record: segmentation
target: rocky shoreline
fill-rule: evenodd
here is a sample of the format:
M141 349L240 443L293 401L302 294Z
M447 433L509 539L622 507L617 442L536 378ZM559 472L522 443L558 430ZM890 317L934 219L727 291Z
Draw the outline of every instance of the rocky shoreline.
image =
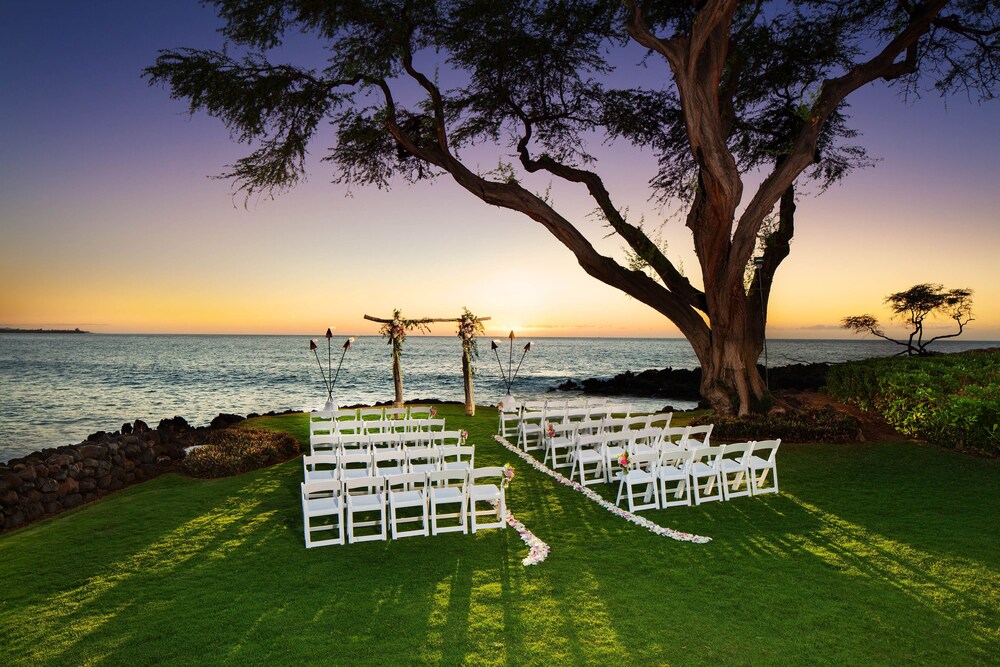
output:
M112 432L98 431L79 444L48 448L0 464L0 533L21 527L44 518L50 517L132 485L175 470L185 455L186 448L204 443L210 433L242 421L244 417L231 414L220 414L206 427L193 427L181 416L161 420L155 429L140 420L124 423L120 430ZM296 411L287 410L267 415L288 414Z
M549 389L550 392L561 391L579 391L583 394L617 396L630 396L681 400L702 402L699 390L701 369L674 369L669 367L661 370L651 369L635 373L628 370L609 379L590 378L582 380L570 380ZM767 369L769 386L772 391L794 390L799 391L818 391L824 384L829 365L823 363L795 364ZM758 370L764 375L764 366L758 366Z

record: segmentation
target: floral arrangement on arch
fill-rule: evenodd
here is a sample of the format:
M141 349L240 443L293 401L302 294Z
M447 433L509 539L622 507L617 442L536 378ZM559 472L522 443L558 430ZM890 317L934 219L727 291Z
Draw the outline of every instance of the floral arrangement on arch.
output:
M388 339L387 343L392 346L394 355L398 355L406 338L407 330L417 329L422 331L427 334L430 330L424 321L420 320L407 320L402 318L400 309L394 309L393 312L392 320L383 324L380 328L380 334Z
M462 339L463 351L469 361L470 368L474 374L474 367L473 360L478 358L479 353L478 350L477 337L484 333L485 329L480 318L466 308L463 308L463 314L459 320L457 336Z

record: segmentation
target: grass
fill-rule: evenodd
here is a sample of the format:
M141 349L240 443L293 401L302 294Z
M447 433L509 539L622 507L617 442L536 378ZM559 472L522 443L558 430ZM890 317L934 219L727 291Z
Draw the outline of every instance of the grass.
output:
M675 542L624 522L532 469L491 440L497 415L487 408L466 419L458 406L442 406L450 426L469 429L479 466L510 462L518 471L507 499L515 515L553 548L549 560L533 568L520 565L526 549L513 530L304 549L297 489L302 469L298 460L235 478L199 481L170 474L0 538L0 665L130 664L630 664L996 664L1000 645L1000 465L913 443L870 443L858 445L783 445L778 457L782 494L643 514L664 525L713 537L708 545ZM307 436L304 416L255 419L253 425Z

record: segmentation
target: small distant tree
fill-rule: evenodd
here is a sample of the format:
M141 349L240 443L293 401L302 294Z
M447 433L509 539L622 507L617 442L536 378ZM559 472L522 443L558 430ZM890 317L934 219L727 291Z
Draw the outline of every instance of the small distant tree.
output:
M972 321L972 290L965 288L947 290L940 284L918 284L904 291L891 294L885 299L893 314L892 319L901 321L912 328L907 341L896 340L886 335L877 318L869 314L845 317L841 325L855 333L868 333L905 347L899 354L916 355L928 355L927 346L940 339L956 337L962 334L966 325ZM957 332L936 336L924 341L924 322L928 317L940 316L954 320L958 328Z

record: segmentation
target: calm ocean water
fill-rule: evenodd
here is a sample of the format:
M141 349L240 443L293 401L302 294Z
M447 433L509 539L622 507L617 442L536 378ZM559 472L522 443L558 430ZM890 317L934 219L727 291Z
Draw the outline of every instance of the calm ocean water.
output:
M139 418L154 426L160 419L179 415L199 427L221 412L242 414L287 409L311 409L327 398L316 359L308 350L308 337L298 336L0 334L0 462L41 448L79 442L96 430L117 430L123 422ZM548 389L568 379L605 378L627 370L697 367L696 357L684 339L536 338L515 382L513 393L519 398L542 397ZM408 336L402 359L406 400L424 398L463 401L460 340L455 336ZM334 395L341 405L391 400L393 396L389 348L383 338L360 336L346 356ZM770 340L769 365L841 361L894 354L899 348L883 341ZM487 339L481 339L476 388L477 404L495 404L504 393L499 371ZM944 343L938 349L951 352L999 344L965 341ZM651 411L662 407L665 401L633 399L633 403ZM333 363L335 369L344 338L334 338ZM514 349L516 366L525 339L516 339ZM326 367L326 341L320 338L320 359ZM683 401L669 401L678 408L694 406ZM509 350L501 348L501 359L506 367Z

